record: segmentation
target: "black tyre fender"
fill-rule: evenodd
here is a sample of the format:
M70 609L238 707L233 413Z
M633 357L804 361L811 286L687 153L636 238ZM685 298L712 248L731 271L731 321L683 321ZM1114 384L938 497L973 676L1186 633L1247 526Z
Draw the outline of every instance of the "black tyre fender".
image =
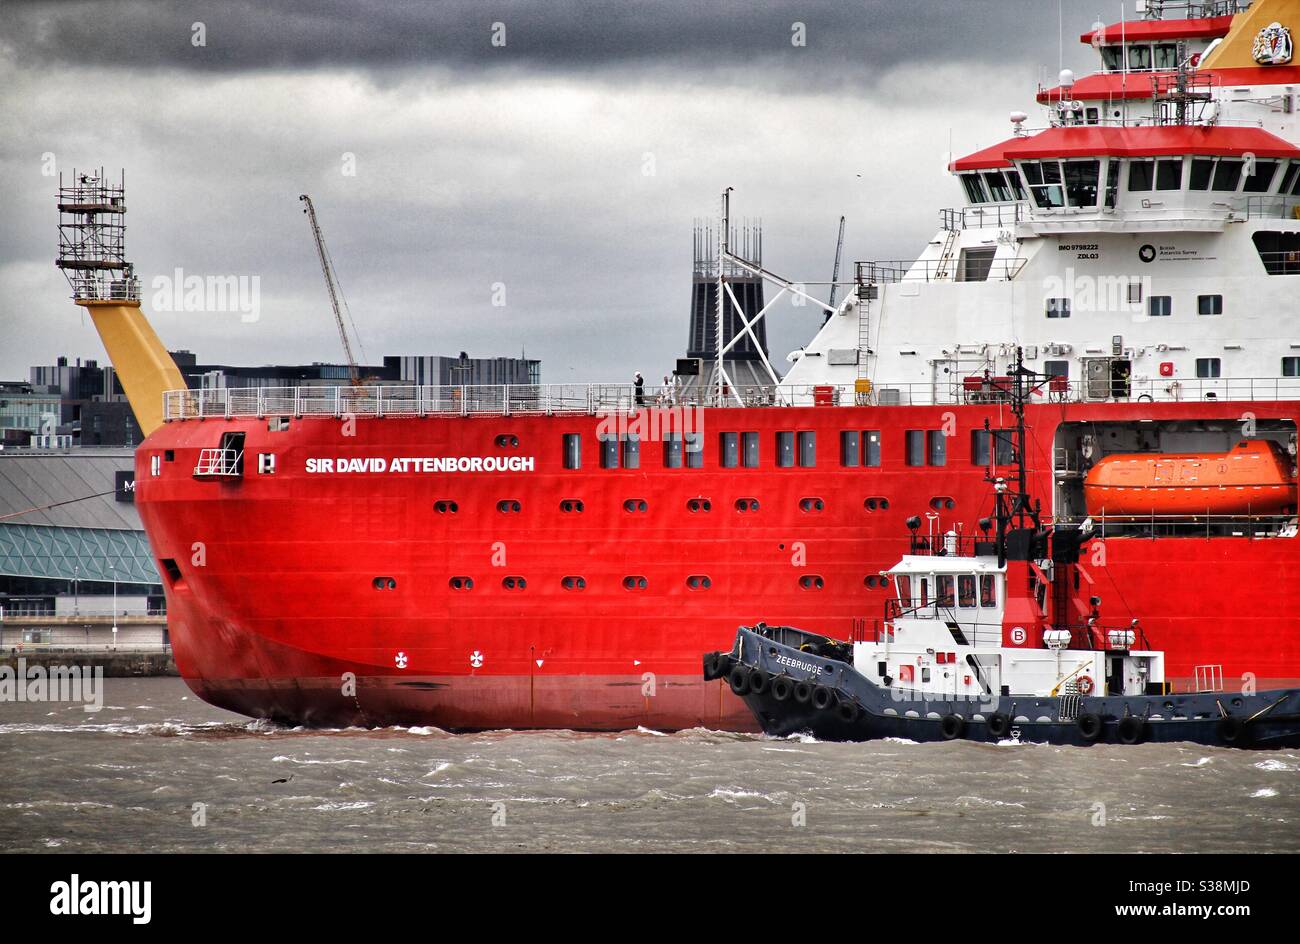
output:
M812 703L813 707L819 710L825 710L829 709L835 705L837 699L834 690L826 686L818 685L814 687L812 694Z
M1099 739L1104 729L1104 724L1101 716L1094 713L1085 713L1078 716L1075 723L1079 734L1086 742L1092 742Z
M959 715L953 714L944 715L940 720L940 732L944 740L954 740L960 738L965 733L966 727L966 720Z
M795 701L801 704L807 704L811 699L814 687L809 681L799 681L794 684L793 691L793 697Z
M703 661L703 676L706 681L712 681L726 676L730 667L730 658L727 653L719 652L713 652L705 655Z
M987 730L990 736L999 739L1005 738L1009 733L1012 725L1011 718L1005 714L998 711L987 717L986 724Z
M843 722L847 724L853 724L858 720L860 713L858 706L854 701L848 700L841 700L836 709L837 716Z
M1217 734L1223 742L1230 745L1240 746L1249 742L1250 738L1250 731L1249 726L1245 720L1238 716L1228 716L1221 719L1216 726Z
M750 674L748 682L748 690L750 694L759 695L763 694L767 689L769 681L769 677L765 671L761 669L753 669Z
M1122 744L1129 745L1137 744L1144 739L1147 729L1147 721L1143 718L1131 715L1123 718L1117 724L1117 738Z
M728 679L730 687L734 694L741 696L745 695L749 689L750 674L748 668L742 665L737 665L730 671Z
M794 685L789 678L782 676L772 680L770 686L770 694L774 701L783 702L790 698L794 687Z

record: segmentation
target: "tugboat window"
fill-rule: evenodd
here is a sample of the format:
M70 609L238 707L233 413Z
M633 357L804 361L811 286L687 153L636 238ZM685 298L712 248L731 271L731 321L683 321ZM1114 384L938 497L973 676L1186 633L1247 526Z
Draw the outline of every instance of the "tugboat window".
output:
M1192 162L1189 186L1192 191L1206 191L1210 188L1215 162L1213 158L1194 158Z
M954 579L952 575L940 575L936 577L936 602L938 606L947 607L952 607L954 604Z
M1223 311L1223 295L1213 294L1215 295L1202 295L1198 296L1198 314L1210 316L1217 315L1221 315Z
M1086 161L1069 161L1065 163L1065 183L1070 206L1076 208L1093 208L1097 203L1100 163L1097 159Z
M976 604L975 575L960 575L958 578L958 605L963 608L974 608Z
M1171 316L1172 310L1172 298L1169 296L1151 296L1148 300L1148 315L1151 317L1166 317Z
M997 593L996 589L995 576L991 574L984 574L980 576L980 606L986 608L991 608L997 606Z
M1243 192L1261 194L1270 192L1279 162L1275 161L1256 161L1253 166L1253 173L1247 172ZM1252 170L1248 164L1247 171Z
M1196 361L1196 375L1198 378L1207 379L1217 378L1221 376L1221 362L1219 358L1198 358Z

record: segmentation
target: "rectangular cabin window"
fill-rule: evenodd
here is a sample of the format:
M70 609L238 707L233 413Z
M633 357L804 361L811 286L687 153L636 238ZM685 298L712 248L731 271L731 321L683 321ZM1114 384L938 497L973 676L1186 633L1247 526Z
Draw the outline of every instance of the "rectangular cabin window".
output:
M963 608L974 608L976 604L976 582L975 575L958 575L958 605Z
M1047 298L1045 305L1045 311L1046 317L1050 319L1063 318L1069 318L1071 309L1070 299L1062 298Z
M1221 377L1221 362L1219 358L1198 358L1196 361L1196 377L1203 379L1211 379Z
M600 438L601 456L600 468L609 469L619 469L619 439L614 436Z
M161 475L161 464L162 460L160 455L156 454L150 456L150 475L156 477Z
M640 464L640 440L638 434L629 434L625 437L622 437L623 465L625 469L638 469Z
M1289 195L1294 196L1300 196L1300 161L1292 161L1292 172L1293 178L1290 185L1285 188L1285 192Z
M856 431L842 431L840 439L840 463L842 467L855 468L860 466L860 433Z
M1015 464L1015 431L1008 429L992 431L995 464L1004 466Z
M1172 71L1178 69L1178 46L1173 43L1160 43L1155 46L1154 68L1158 70Z
M905 448L906 464L911 467L925 466L925 430L906 430L905 435Z
M1120 166L1120 161L1114 157L1108 160L1107 167L1105 199L1105 207L1112 209L1116 207L1119 184Z
M259 474L274 474L276 465L276 456L272 453L258 453L258 468Z
M958 271L958 280L966 282L980 282L988 280L993 266L997 251L996 247L963 248L960 252Z
M1217 163L1212 184L1212 189L1217 192L1235 192L1238 187L1245 162L1241 160L1225 159L1220 158Z
M1287 195L1291 193L1297 182L1300 178L1300 162L1296 161L1290 161L1283 176L1282 181L1278 189L1278 193L1282 195Z
M1102 47L1101 54L1105 71L1110 72L1119 72L1123 70L1124 56L1124 47L1120 45L1109 45Z
M1273 180L1280 162L1274 161L1256 161L1245 166L1246 177L1243 192L1257 194L1269 193L1272 189Z
M1211 316L1221 315L1223 312L1223 296L1219 294L1198 295L1198 315Z
M1020 175L1017 170L1012 169L1004 172L1011 188L1015 201L1023 201L1027 199L1027 194Z
M683 464L683 442L681 433L669 433L665 435L663 450L663 463L665 468L681 468Z
M971 433L971 461L974 466L988 467L991 461L991 431L980 429L973 429Z
M952 607L954 604L954 577L951 575L938 575L936 578L936 602L938 606L945 607Z
M1044 360L1044 373L1049 377L1069 378L1069 360Z
M1174 159L1162 159L1157 162L1156 189L1160 191L1178 191L1182 189L1182 182L1183 162L1181 158Z
M722 432L719 438L719 463L722 468L736 468L739 463L739 435L734 432Z
M913 605L911 586L911 578L907 575L898 575L895 580L900 606L903 610L910 609Z
M794 466L794 433L790 431L777 431L776 438L777 466L781 468L789 468Z
M575 433L563 434L563 468L568 469L581 469L582 439L581 434Z
M1152 48L1148 45L1130 45L1128 51L1129 70L1150 70L1152 65Z
M939 430L927 431L927 461L930 466L946 466L946 451L947 437L943 431Z
M925 608L929 606L930 599L929 594L929 577L921 577L919 580L919 596L918 607Z
M687 468L698 469L703 467L704 452L703 445L703 434L698 432L689 432L683 434L685 457Z
M800 431L798 435L798 463L800 467L811 468L816 466L816 433L812 431Z
M1065 186L1070 206L1074 208L1092 208L1097 205L1100 165L1099 160L1087 160L1083 161L1066 161L1065 166Z
M742 436L742 464L748 468L757 468L760 463L760 441L758 432L744 432Z
M1213 175L1215 162L1213 158L1198 158L1192 160L1189 189L1193 191L1205 191L1209 190Z
M1051 209L1064 207L1065 199L1060 165L1058 161L1030 162L1024 165L1034 202L1041 209Z
M997 606L997 594L995 580L995 575L989 574L984 574L979 577L980 589L980 606L986 608L991 608Z
M864 467L881 467L881 434L879 430L871 430L862 432L863 463Z
M1270 275L1293 275L1300 274L1300 233L1293 232L1260 230L1252 234L1252 240L1266 272Z
M1154 174L1154 160L1130 160L1128 168L1128 191L1133 192L1146 192L1152 189Z
M1151 317L1169 317L1172 313L1172 300L1171 296L1151 296L1148 300L1148 315Z
M1283 377L1300 377L1300 356L1283 356L1281 365Z

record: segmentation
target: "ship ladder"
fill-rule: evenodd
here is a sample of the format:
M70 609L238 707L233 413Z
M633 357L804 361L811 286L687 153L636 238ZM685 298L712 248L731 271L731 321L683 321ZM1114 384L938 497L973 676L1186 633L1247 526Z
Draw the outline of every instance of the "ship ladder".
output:
M939 258L935 274L935 281L952 280L950 269L954 255L954 249L958 234L958 229L948 229L943 248Z

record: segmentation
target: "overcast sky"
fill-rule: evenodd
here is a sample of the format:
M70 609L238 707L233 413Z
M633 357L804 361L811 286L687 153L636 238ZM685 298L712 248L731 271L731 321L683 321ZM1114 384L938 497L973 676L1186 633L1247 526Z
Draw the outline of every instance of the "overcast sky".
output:
M542 358L544 381L624 380L637 368L657 379L685 351L694 218L717 216L721 190L733 186L733 217L762 220L767 267L795 280L826 281L832 268L838 217L848 216L845 261L912 258L935 233L939 208L960 203L957 184L944 171L949 148L964 154L1008 137L1011 110L1037 112L1032 93L1061 67L1057 1L1049 0L917 0L834 2L487 0L248 0L171 3L3 0L0 23L0 379L18 379L59 355L103 358L100 342L56 269L55 169L126 169L129 257L136 263L149 316L168 347L194 350L202 363L291 363L342 358L299 193L311 193L368 360L388 354L519 354ZM184 275L259 277L260 315L250 322L236 312L156 311L154 278ZM809 338L822 319L812 309L780 306L768 331L779 359ZM1077 42L1098 13L1072 0L1065 4L1065 65L1084 73L1095 68L1093 51ZM504 284L504 305L494 305L495 284Z

